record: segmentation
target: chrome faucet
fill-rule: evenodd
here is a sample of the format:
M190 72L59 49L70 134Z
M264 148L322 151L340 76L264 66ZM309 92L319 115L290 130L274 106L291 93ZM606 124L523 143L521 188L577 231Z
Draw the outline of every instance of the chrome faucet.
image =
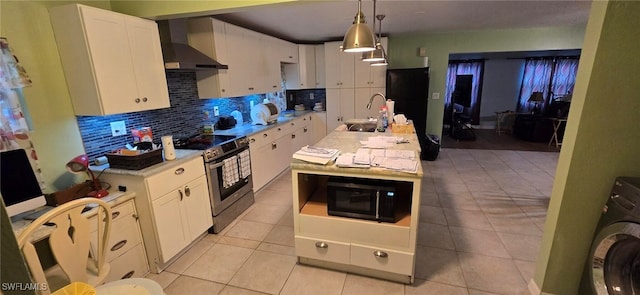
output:
M386 102L386 97L381 93L379 92L371 96L369 101L366 107L368 108L366 109L371 109L371 107L373 100L376 96L378 96L382 97L383 101L383 103Z

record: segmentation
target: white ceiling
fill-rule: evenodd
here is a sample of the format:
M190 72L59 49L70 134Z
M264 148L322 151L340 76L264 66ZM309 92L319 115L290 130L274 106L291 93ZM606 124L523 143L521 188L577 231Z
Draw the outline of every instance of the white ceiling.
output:
M382 22L382 34L386 36L403 33L416 32L431 33L491 29L525 28L555 26L585 26L592 1L581 0L543 1L478 1L427 1L377 0L376 13L387 15ZM357 11L357 0L341 1L306 1L269 5L248 8L230 13L214 15L215 18L297 43L315 43L333 40L341 40L344 34L351 24ZM368 24L373 25L373 1L365 0L361 4ZM378 32L377 24L374 32Z

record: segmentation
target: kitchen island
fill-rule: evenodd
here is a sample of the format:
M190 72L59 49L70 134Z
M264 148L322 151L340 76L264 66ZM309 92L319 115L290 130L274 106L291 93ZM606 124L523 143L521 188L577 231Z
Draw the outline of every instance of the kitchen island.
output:
M415 134L404 134L334 131L315 145L315 147L337 149L344 153L355 153L361 146L360 142L372 136L389 135L404 137L409 143L395 144L387 149L413 151L418 162L417 172L413 173L402 172L373 167L369 168L342 168L331 162L326 165L318 165L294 159L291 163L292 177L294 226L296 254L300 263L334 269L406 283L412 283L414 279L416 245L419 220L420 192L423 172L419 159L420 148ZM373 180L395 184L395 222L386 222L328 215L327 186L330 179L347 178L357 180Z

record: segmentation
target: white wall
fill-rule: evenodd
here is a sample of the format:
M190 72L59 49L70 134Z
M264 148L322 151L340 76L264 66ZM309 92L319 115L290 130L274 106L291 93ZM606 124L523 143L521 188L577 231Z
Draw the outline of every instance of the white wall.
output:
M500 112L509 110L515 111L524 69L524 59L489 59L485 61L482 91L482 96L480 113L480 117L491 117L495 116L495 112Z

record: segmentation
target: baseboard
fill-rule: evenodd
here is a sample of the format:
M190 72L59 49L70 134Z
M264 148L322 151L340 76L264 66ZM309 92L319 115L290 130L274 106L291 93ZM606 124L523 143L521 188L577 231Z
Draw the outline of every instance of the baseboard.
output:
M531 295L553 295L555 294L543 292L542 293L536 282L532 278L529 282L528 287L528 289Z

